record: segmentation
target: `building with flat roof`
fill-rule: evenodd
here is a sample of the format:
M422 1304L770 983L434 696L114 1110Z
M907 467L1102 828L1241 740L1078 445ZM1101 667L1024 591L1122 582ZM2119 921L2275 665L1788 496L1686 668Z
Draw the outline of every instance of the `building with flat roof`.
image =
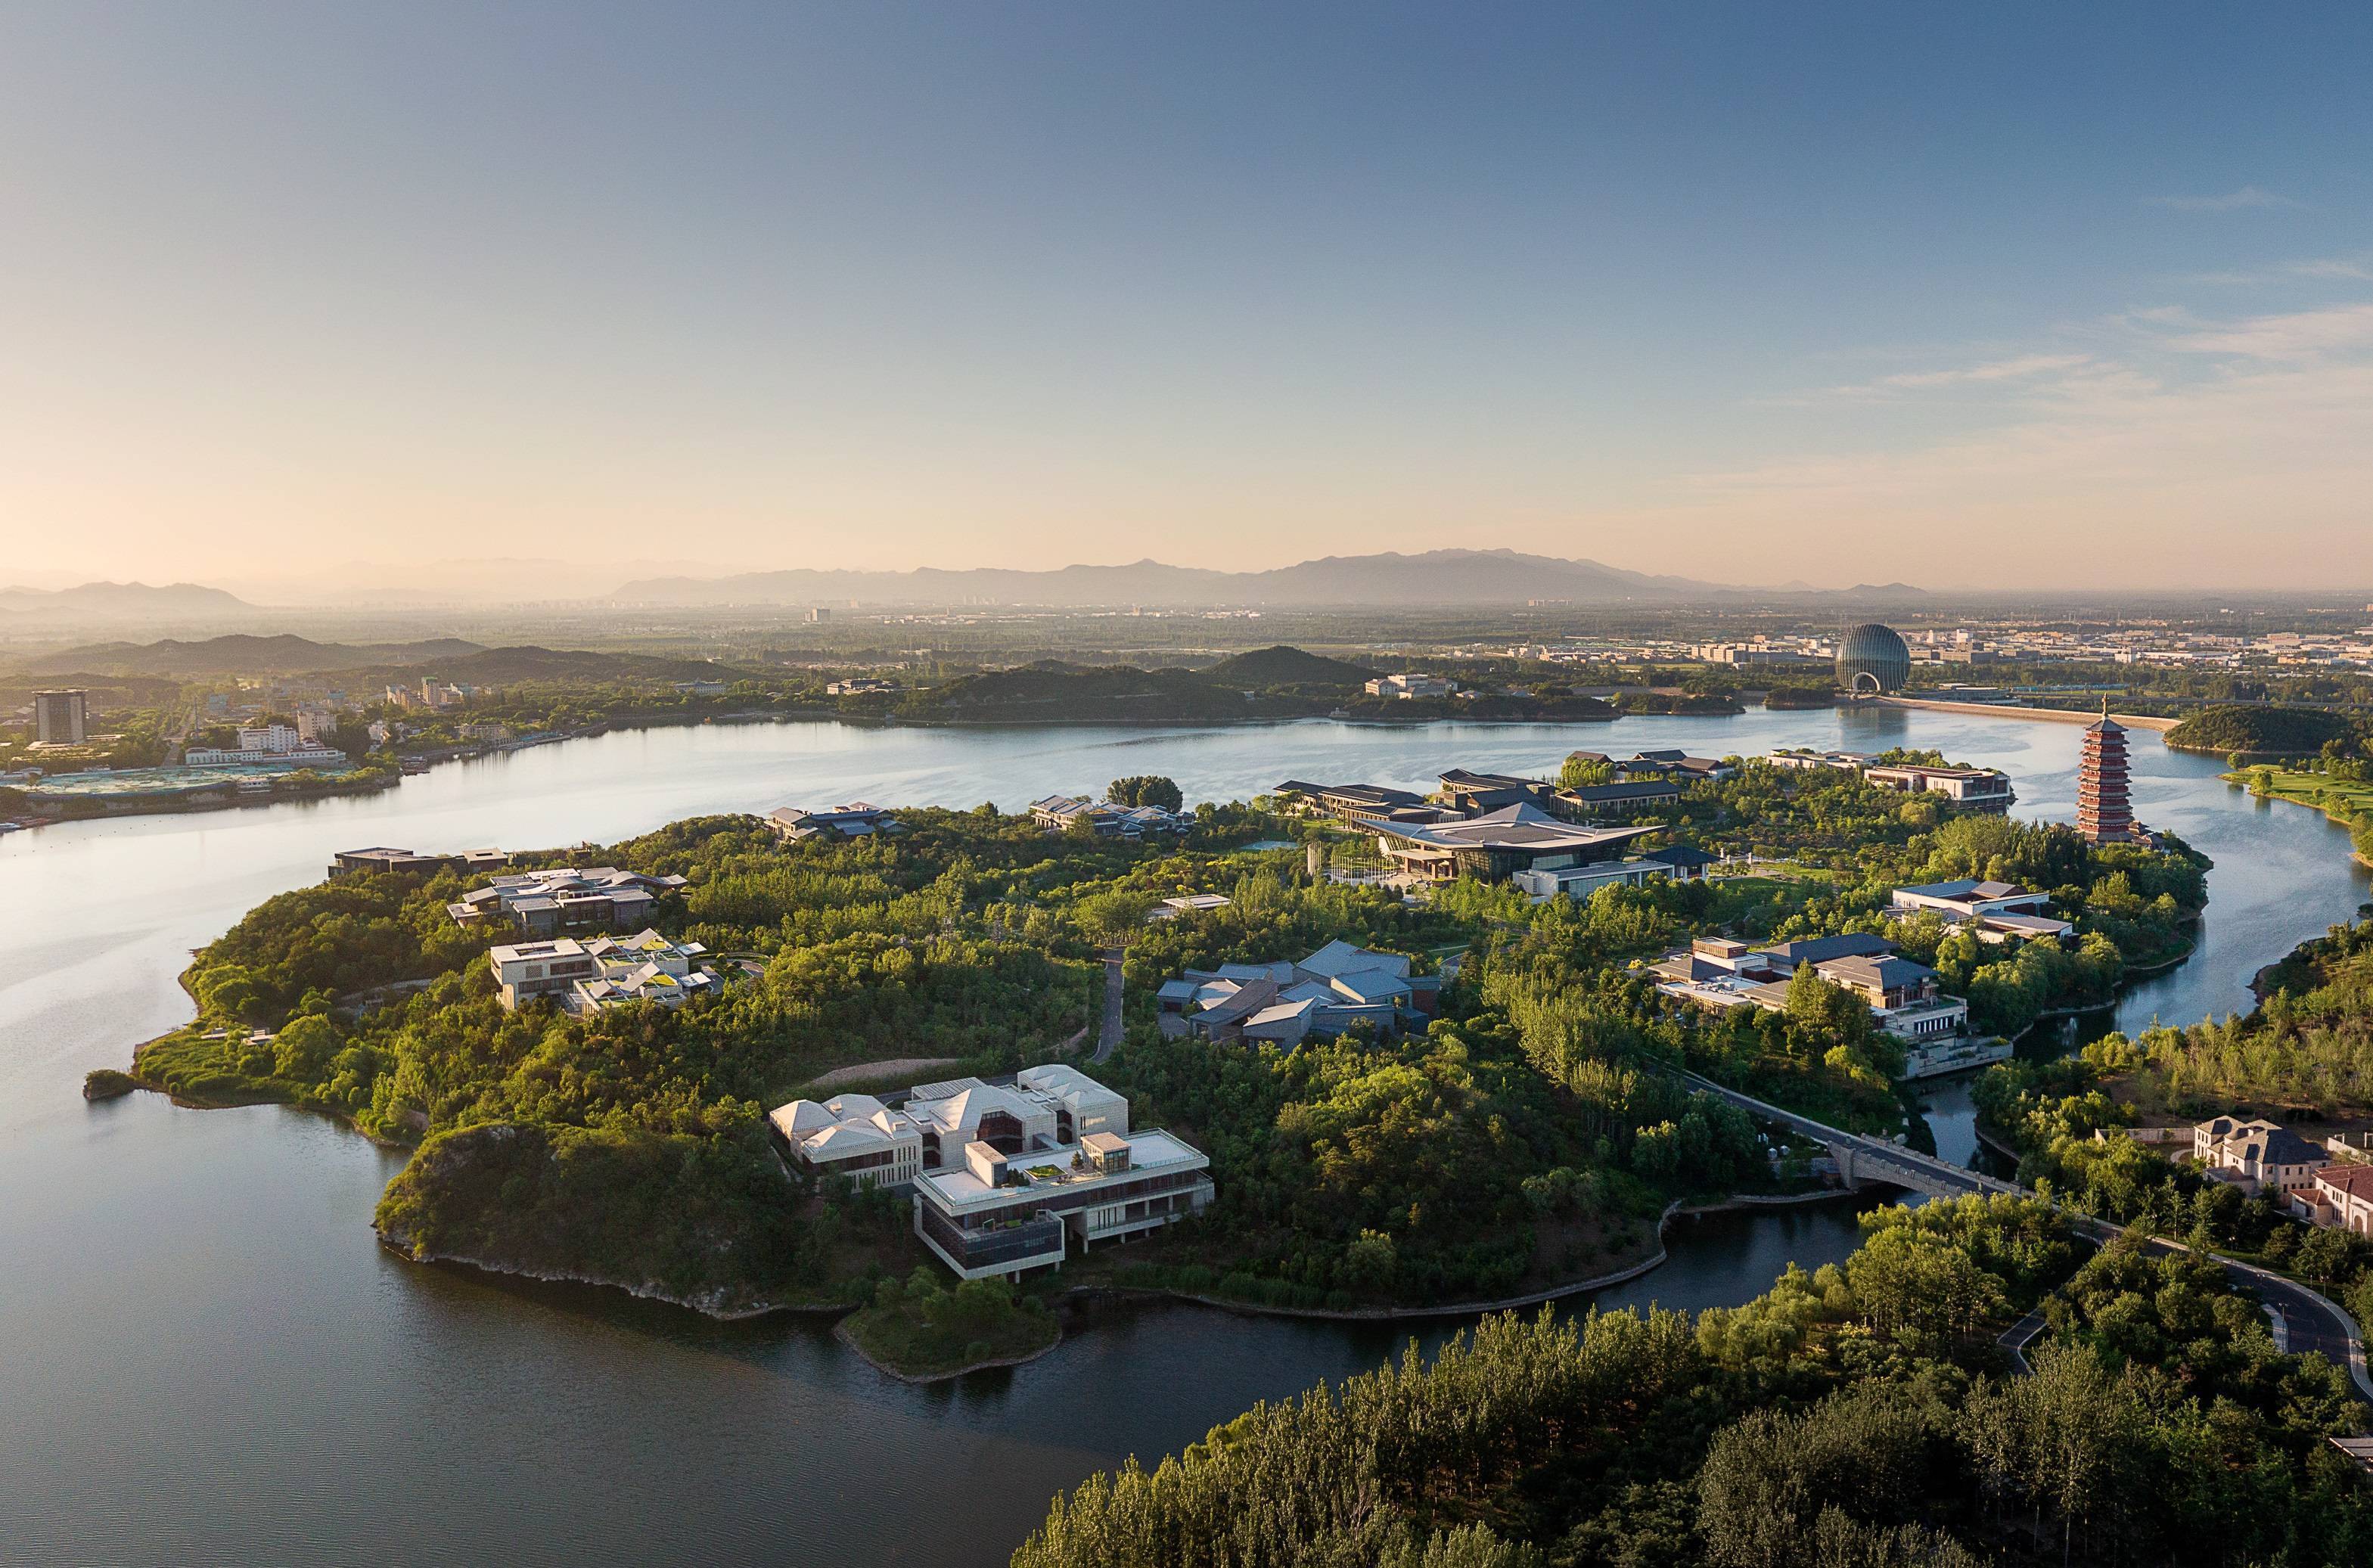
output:
M961 1278L1015 1278L1059 1267L1072 1248L1128 1240L1204 1209L1215 1194L1206 1156L1166 1130L1130 1129L1127 1099L1068 1063L1023 1069L1009 1085L970 1077L916 1086L895 1106L866 1094L845 1094L822 1103L801 1099L775 1108L767 1117L799 1165L816 1174L841 1176L865 1186L910 1187L916 1233L935 1256Z
M1365 683L1366 695L1398 699L1449 697L1456 693L1456 683L1448 677L1404 673L1377 677Z
M631 936L580 942L573 938L497 945L488 950L487 962L497 979L501 1005L511 1011L542 997L553 997L566 1012L582 1016L610 1006L647 1000L670 1010L699 996L715 994L722 981L698 962L708 954L704 943L674 942L649 929Z
M508 863L508 853L491 848L450 852L424 852L384 846L334 852L328 872L331 877L361 872L389 872L427 875L447 869L467 872L491 872Z
M1915 915L1932 911L1974 930L1982 940L1997 942L2014 940L2064 939L2075 930L2072 922L2048 914L2049 898L2017 884L1988 880L1965 879L1897 888L1890 896L1890 907L1900 915Z
M1553 871L1615 859L1625 846L1663 829L1659 826L1611 827L1582 825L1560 819L1532 804L1515 804L1470 818L1427 823L1376 821L1379 848L1398 871L1426 882L1446 882L1467 873L1489 881L1504 880L1520 871Z
M37 743L47 745L79 745L87 743L88 717L87 690L77 688L36 691L34 699Z
M1908 792L1924 792L1943 795L1963 808L1994 813L2005 813L2016 798L2009 775L1993 768L1968 768L1911 765L1868 766L1861 776L1874 786Z

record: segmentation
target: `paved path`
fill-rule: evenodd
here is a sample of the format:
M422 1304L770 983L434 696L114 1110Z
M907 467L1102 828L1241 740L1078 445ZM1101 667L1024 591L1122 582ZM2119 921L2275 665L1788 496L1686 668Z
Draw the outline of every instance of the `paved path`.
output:
M1104 1013L1098 1045L1091 1059L1095 1064L1105 1063L1120 1042L1122 1035L1123 970L1123 949L1115 948L1105 950L1105 990Z
M1937 1197L1998 1194L2033 1196L2028 1189L1885 1141L1846 1132L1685 1071L1684 1081L1740 1108L1849 1153L1856 1178L1873 1178ZM2339 1305L2304 1285L2263 1269L2213 1254L2234 1283L2262 1301L2274 1322L2277 1345L2292 1353L2320 1352L2347 1372L2359 1397L2373 1403L2373 1375L2356 1324ZM2022 1369L2027 1365L2024 1352L2043 1328L2040 1316L2031 1314L2005 1333L1999 1341ZM2073 1229L2104 1244L2122 1234L2122 1227L2088 1216L2071 1216ZM2190 1249L2167 1238L2146 1237L2144 1246L2160 1254Z

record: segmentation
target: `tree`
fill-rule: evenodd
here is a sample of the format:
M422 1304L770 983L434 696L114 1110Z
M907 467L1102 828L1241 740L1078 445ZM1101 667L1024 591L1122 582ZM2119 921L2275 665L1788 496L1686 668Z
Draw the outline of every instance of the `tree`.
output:
M1149 775L1125 777L1115 780L1107 787L1107 799L1122 806L1152 806L1175 813L1183 809L1183 794L1178 785L1168 777Z
M1149 895L1130 889L1116 889L1084 897L1074 906L1074 917L1082 933L1104 947L1123 946L1141 933L1153 904Z

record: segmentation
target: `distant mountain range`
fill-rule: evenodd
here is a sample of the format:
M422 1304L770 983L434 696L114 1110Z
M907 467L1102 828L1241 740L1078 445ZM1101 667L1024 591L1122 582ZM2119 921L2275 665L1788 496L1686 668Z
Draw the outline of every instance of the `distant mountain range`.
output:
M1233 572L1170 566L1149 559L1120 567L1073 566L1053 570L922 568L903 572L795 569L749 573L719 579L654 578L625 583L610 598L632 603L678 605L871 603L1090 605L1239 605L1295 606L1521 604L1530 602L1672 603L1693 599L1764 598L1781 594L1819 599L1925 597L1924 591L1900 584L1823 592L1800 587L1746 589L1679 577L1638 573L1596 563L1495 550L1446 549L1422 553L1332 556L1260 571Z
M319 642L295 635L261 636L235 634L194 641L166 639L150 643L108 642L75 647L34 660L22 666L23 673L35 675L89 673L185 678L223 675L285 675L406 667L441 660L458 660L484 652L483 645L453 638L401 643L354 645Z
M14 673L20 678L51 679L74 676L185 679L234 675L352 675L364 684L390 680L405 683L426 676L476 685L508 685L525 682L635 678L674 681L732 680L742 673L712 661L641 654L553 649L532 645L494 648L458 638L357 645L320 642L295 635L262 636L236 634L198 640L166 639L152 643L107 642L85 645L30 660Z
M155 619L243 615L254 614L256 607L223 590L189 583L151 586L145 583L96 581L61 590L46 591L19 586L0 589L0 611L9 614L76 619Z

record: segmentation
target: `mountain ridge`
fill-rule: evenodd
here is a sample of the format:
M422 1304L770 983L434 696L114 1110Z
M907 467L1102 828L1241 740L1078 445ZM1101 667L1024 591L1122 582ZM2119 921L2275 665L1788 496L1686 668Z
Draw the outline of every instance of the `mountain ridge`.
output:
M651 578L623 583L611 599L639 603L800 604L835 601L866 603L1005 603L1069 606L1126 603L1172 605L1292 603L1314 606L1364 604L1388 598L1419 603L1497 604L1541 601L1575 603L1672 602L1693 596L1807 595L1817 597L1884 594L1925 597L1925 591L1903 585L1837 591L1740 587L1610 567L1596 561L1531 555L1510 550L1456 548L1407 555L1397 552L1318 557L1285 567L1245 572L1171 566L1149 557L1121 566L1074 565L1052 569L922 568L902 572L801 568L742 573L716 579Z

